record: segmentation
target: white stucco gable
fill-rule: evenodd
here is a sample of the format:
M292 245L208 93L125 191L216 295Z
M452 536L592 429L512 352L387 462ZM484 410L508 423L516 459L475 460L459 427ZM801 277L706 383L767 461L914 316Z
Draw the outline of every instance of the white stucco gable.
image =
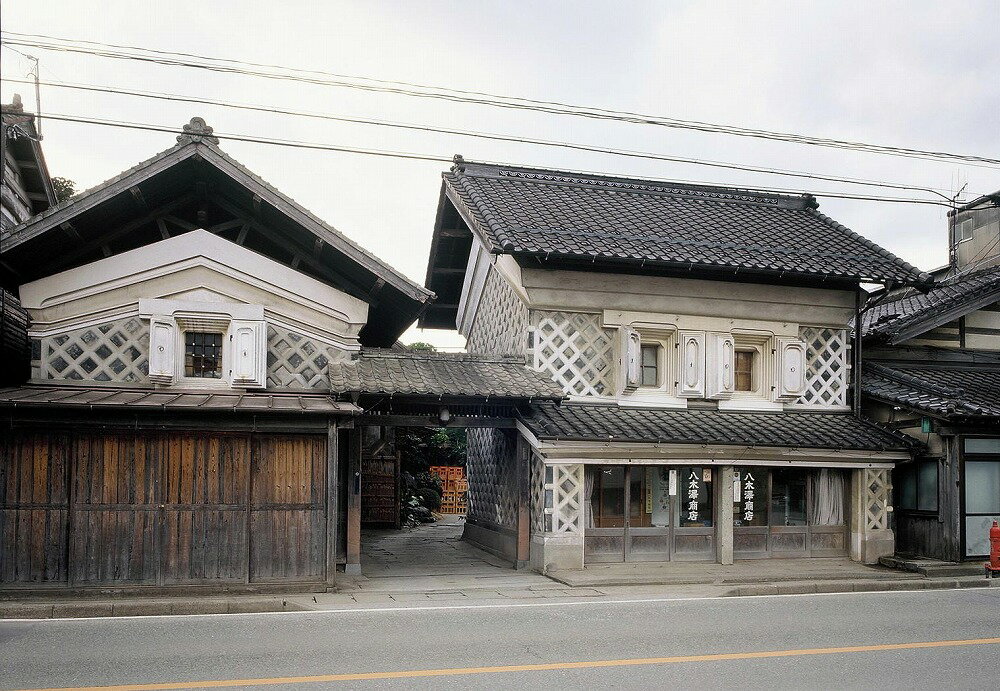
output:
M20 298L32 321L31 332L36 335L65 331L88 325L139 314L139 300L164 299L206 303L239 303L261 305L268 318L293 328L320 336L347 347L356 346L358 333L367 320L368 304L293 269L203 230L197 230L24 284L20 288Z

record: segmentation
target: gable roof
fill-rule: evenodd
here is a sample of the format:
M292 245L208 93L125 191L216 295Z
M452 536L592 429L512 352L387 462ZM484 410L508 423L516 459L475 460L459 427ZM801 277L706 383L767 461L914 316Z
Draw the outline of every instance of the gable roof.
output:
M908 287L895 293L895 297L887 295L887 300L865 311L862 317L864 338L897 344L931 330L962 316L1000 300L1000 265L957 276L942 279L925 293Z
M390 345L434 297L432 292L412 281L364 249L255 174L220 149L212 131L200 118L193 118L178 138L177 144L101 184L47 210L12 229L3 239L0 272L5 284L13 286L111 254L156 242L168 234L178 234L202 227L339 288L372 304L370 319L361 335L364 342L374 345Z
M434 237L426 286L449 295L462 285L462 258L450 255L464 251L449 215L451 206L490 253L533 258L553 266L625 271L697 271L700 278L744 276L770 280L826 280L843 283L925 283L932 277L817 211L816 198L734 188L684 184L472 162L457 157L454 167L443 175L442 204ZM434 317L423 322L448 320L441 304L433 309Z
M565 397L560 387L548 377L527 367L523 358L461 353L448 353L417 351L403 351L365 348L357 359L330 363L328 370L332 393L358 393L396 395L539 399L559 400Z
M863 365L861 384L864 395L889 403L903 406L935 416L947 418L1000 418L1000 365L979 363L958 367L936 367L927 363L896 364L890 365L869 361Z
M670 410L665 409L624 408L615 406L575 403L565 403L558 406L550 404L532 404L530 413L521 420L538 439L614 442L681 443L879 451L908 449L914 441L870 422L845 413L744 413L703 409Z
M40 213L56 203L56 195L43 153L35 124L35 115L24 111L19 95L14 95L14 103L0 105L0 116L4 129L5 149L19 166L21 178L29 197L27 201L33 213Z

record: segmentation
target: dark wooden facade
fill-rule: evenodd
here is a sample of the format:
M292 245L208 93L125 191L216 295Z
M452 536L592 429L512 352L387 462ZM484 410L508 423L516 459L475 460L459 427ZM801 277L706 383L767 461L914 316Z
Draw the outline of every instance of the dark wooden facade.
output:
M37 429L7 430L0 446L0 587L47 586L163 586L197 584L228 586L274 583L320 584L331 580L336 563L336 521L336 477L328 477L337 434L281 434L256 432L47 430Z

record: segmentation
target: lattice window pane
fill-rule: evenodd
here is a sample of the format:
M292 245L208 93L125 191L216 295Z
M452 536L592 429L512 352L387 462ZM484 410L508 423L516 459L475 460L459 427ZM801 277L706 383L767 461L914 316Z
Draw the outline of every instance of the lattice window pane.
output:
M799 333L801 339L807 344L806 359L806 391L795 403L799 405L825 407L847 406L850 375L850 347L846 330L814 327L801 327Z
M600 315L593 314L547 311L537 311L532 314L535 325L535 342L533 362L535 369L550 374L568 395L591 396L608 396L614 393L614 332L602 327Z

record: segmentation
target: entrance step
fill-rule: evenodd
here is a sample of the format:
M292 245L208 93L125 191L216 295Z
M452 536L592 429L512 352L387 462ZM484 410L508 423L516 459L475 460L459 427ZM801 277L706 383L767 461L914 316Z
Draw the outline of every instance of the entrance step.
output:
M930 578L947 577L956 577L978 575L983 574L983 565L979 562L950 562L934 559L911 557L893 556L880 557L880 564L886 567L919 574Z

